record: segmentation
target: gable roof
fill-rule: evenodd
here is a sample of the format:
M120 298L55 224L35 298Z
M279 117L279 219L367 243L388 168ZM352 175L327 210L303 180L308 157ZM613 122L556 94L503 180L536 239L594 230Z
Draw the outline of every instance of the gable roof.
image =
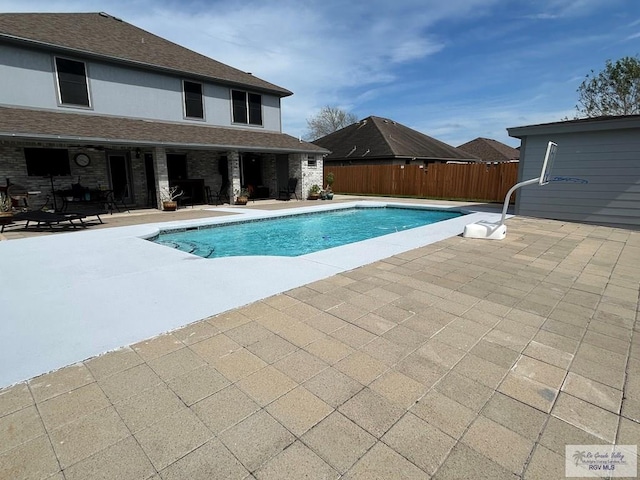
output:
M189 75L238 86L248 87L282 96L290 96L292 92L169 41L105 13L1 13L0 18L0 40L16 42L29 45L33 48L42 48L72 55L80 55L147 68L158 69L181 75Z
M370 116L360 121L312 142L333 152L325 160L337 160L348 159L361 161L365 158L394 158L436 160L464 160L478 161L476 157L453 147L445 143L416 131L394 121L380 117Z
M498 141L491 139L480 137L475 139L457 147L457 148L476 156L486 162L501 162L518 160L520 152L516 149Z
M197 125L75 113L66 113L18 108L0 107L0 140L51 142L69 144L102 144L120 146L124 145L173 147L181 148L252 151L283 153L311 153L322 154L328 152L315 145L282 133L234 128L215 127L203 125Z

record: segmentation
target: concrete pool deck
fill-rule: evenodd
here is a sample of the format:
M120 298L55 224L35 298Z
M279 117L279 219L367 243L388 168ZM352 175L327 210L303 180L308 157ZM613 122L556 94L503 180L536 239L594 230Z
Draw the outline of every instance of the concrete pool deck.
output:
M511 218L506 240L490 241L449 237L421 247L399 241L404 251L394 253L390 245L375 245L385 255L362 267L315 262L302 273L303 285L255 301L238 292L224 291L247 306L200 316L203 320L101 356L89 359L0 391L0 477L72 479L107 478L303 478L447 478L564 478L564 444L637 443L640 439L640 356L635 332L640 278L640 233L628 230L525 218ZM157 302L206 302L209 297L250 263L231 265L209 283L210 272L175 252L148 277L135 270L155 256L155 248L144 248L107 228L105 240L90 248L76 238L95 236L99 231L49 236L51 249L69 242L82 258L95 258L125 242L136 253L123 265L53 263L37 239L2 242L3 265L26 261L42 267L49 278L20 274L0 295L19 286L30 291L25 306L11 305L33 329L59 336L56 324L73 316L75 292L89 297L81 312L87 322L106 311L115 319L103 328L137 330L137 319L162 317L166 304L150 304L150 291L172 279L171 270L196 272L196 287L192 275ZM266 283L285 289L292 266L273 263L255 280L243 275L248 290ZM83 324L76 324L63 335L74 341L69 348L83 349ZM56 297L49 292L52 280L66 300L55 306ZM38 312L38 303L49 304L48 313ZM142 304L131 315L127 302ZM2 371L20 367L2 362ZM20 360L29 362L33 353L23 354ZM70 271L84 281L68 279Z

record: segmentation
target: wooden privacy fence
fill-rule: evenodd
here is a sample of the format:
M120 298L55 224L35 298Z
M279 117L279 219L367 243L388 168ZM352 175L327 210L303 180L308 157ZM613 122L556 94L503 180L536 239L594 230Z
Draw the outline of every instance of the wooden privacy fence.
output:
M476 164L453 164L435 163L423 168L418 165L373 165L351 166L324 166L325 179L329 171L334 173L333 191L339 193L426 197L492 201L503 201L507 192L517 181L518 163Z

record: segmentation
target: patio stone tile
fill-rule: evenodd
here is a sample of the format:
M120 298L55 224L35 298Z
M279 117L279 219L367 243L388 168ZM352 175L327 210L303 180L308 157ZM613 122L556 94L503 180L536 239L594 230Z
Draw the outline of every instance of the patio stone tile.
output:
M608 411L565 393L561 393L558 398L551 414L556 417L604 440L610 443L614 443L618 424L618 416Z
M212 337L220 333L220 330L207 321L202 320L200 321L194 322L171 332L171 335L186 345L191 345Z
M271 479L278 480L296 480L301 478L310 479L335 479L339 477L338 472L331 467L306 446L298 441L286 449L280 454L268 462L256 474L256 478L260 480L267 480Z
M640 445L640 424L636 422L623 417L621 417L620 420L617 437L616 438L616 444L633 445Z
M84 365L89 369L96 380L101 380L111 375L128 369L145 362L134 350L129 347L124 347L84 361Z
M221 357L228 355L242 348L239 344L224 334L220 334L196 343L189 346L189 348L207 362L212 363L216 361Z
M237 386L256 401L260 405L264 407L273 401L296 387L297 383L279 370L272 366L268 366L235 383Z
M457 316L463 315L464 313L472 307L472 305L465 305L457 301L446 298L435 303L434 307ZM458 288L459 285L456 285L453 283L448 284L453 288Z
M365 315L370 312L366 308L356 305L348 301L349 302L342 303L326 311L334 316L347 322L352 322ZM370 297L367 297L367 301L371 302Z
M49 479L50 476L60 471L57 459L47 436L43 435L21 444L10 450L4 452L0 452L0 478L9 480L16 479Z
M375 335L355 325L349 324L332 332L331 336L356 349L360 348L377 337Z
M261 410L253 414L238 424L220 433L219 438L241 463L248 470L252 472L285 449L295 441L295 437L265 411Z
M279 360L296 351L299 348L287 341L283 338L271 332L269 336L250 345L247 348L250 352L259 357L267 363L271 364Z
M512 369L513 374L525 377L548 386L555 390L559 390L567 373L565 370L523 355L518 360Z
M565 446L569 444L580 445L585 445L604 444L603 439L593 435L558 418L551 416L548 420L547 424L540 438L539 443L564 458L565 454Z
M95 381L89 369L83 363L78 363L63 368L53 372L36 377L28 381L31 392L36 402L42 402L62 393L65 393Z
M565 478L565 455L560 455L548 449L541 445L537 445L532 457L527 466L523 478L525 480L547 480L551 478Z
M546 413L549 413L558 394L558 390L524 376L510 372L505 378L497 390L502 393L517 400L540 410Z
M205 320L215 328L221 332L225 332L225 331L251 321L251 319L241 313L237 310L233 310L209 318Z
M404 414L405 409L398 406L392 403L385 398L369 389L365 388L338 408L338 411L366 430L373 435L379 438L387 432L391 426Z
M466 377L453 373L449 373L435 387L436 391L452 399L477 412L481 409L488 400L494 391L485 386Z
M505 368L511 368L519 356L518 352L512 349L482 338L470 351L469 353L484 360L488 361Z
M131 347L141 358L147 361L157 358L185 347L185 344L172 335L168 334L164 334L135 344Z
M588 360L583 357L575 358L570 367L570 371L585 377L614 388L621 391L624 385L625 375L624 369L619 369L608 367L597 362Z
M237 343L245 347L253 344L274 334L271 331L255 321L249 322L225 331L225 335Z
M286 325L284 328L278 330L277 333L286 340L299 347L303 347L311 343L324 337L325 334L300 321Z
M488 458L462 443L458 443L453 449L449 456L433 478L437 480L456 480L472 478L476 480L516 480L518 477L501 466Z
M117 403L138 394L147 389L154 387L162 382L159 376L146 364L141 364L124 371L118 373L97 382L112 403Z
M242 465L218 439L212 438L203 445L194 450L170 465L160 472L161 476L163 480L181 480L185 479L194 480L213 480L217 479L234 480L239 480L244 479L250 474Z
M192 410L198 417L214 434L218 435L225 430L240 422L260 409L260 406L254 402L251 398L234 385L232 385L198 402L191 407Z
M430 339L415 352L417 354L438 365L447 370L451 368L463 358L466 352L465 351L434 339Z
M268 328L275 332L277 332L291 323L298 321L305 321L322 313L323 311L308 304L303 302L300 302L285 309L277 315L273 315L260 319L259 322Z
M76 389L59 395L43 402L38 407L39 413L46 428L50 431L64 424L78 419L97 410L110 406L110 403L106 396L96 383L92 383Z
M343 478L346 480L360 480L401 478L404 480L427 480L429 476L413 464L383 443L379 442L356 463L347 473Z
M574 339L579 339L583 336L586 331L586 328L578 326L572 324L557 320L551 319L547 319L541 328L544 330Z
M284 293L280 293L265 299L261 301L269 306L278 310L283 310L297 304L301 301L291 296Z
M135 433L140 430L149 426L170 414L184 408L183 404L177 396L164 384L160 384L114 405L118 413L131 432Z
M178 376L183 375L206 364L204 360L190 349L185 347L149 361L147 363L155 372L160 377L166 381Z
M367 354L360 351L356 351L339 362L334 367L364 385L366 385L370 383L387 370L387 366Z
M332 337L328 336L316 341L308 345L305 349L312 354L326 362L331 366L356 351L353 348Z
M530 341L529 338L512 333L508 333L498 329L494 329L482 338L482 339L502 346L521 353Z
M470 378L494 390L498 386L509 370L508 368L499 366L494 363L483 359L472 354L467 354L452 370L453 372Z
M440 309L434 306L426 308L421 308L417 316L419 316L427 321L432 322L436 325L438 325L442 328L450 324L454 320L459 317L458 316ZM410 321L408 320L402 323L406 323Z
M145 479L154 474L155 470L143 451L132 436L127 438L65 469L64 473L67 480L81 480L126 478L131 479L136 478Z
M468 352L475 344L479 341L480 337L475 337L464 333L459 329L447 326L431 338L433 339L451 346Z
M340 319L335 316L325 312L320 313L320 314L302 319L300 320L312 327L326 334L333 332L338 329L347 325L348 324L344 320Z
M318 294L318 291L311 288L310 285L301 286L301 287L294 288L285 292L285 296L286 295L297 300L301 302L305 302L309 299L312 298Z
M338 412L334 412L308 432L302 436L302 441L325 461L340 473L344 473L370 449L376 442L374 437Z
M229 385L229 381L214 368L205 365L199 368L195 369L184 375L172 378L167 384L171 389L182 401L185 405L190 406L199 401Z
M57 429L50 432L49 436L61 467L64 469L122 440L130 435L129 431L113 407L109 407L90 414L75 422L68 423Z
M434 390L430 390L411 410L411 412L450 436L451 438L459 439L477 414L474 411L451 399L441 394Z
M310 391L334 408L337 408L364 388L363 385L350 377L331 367L325 369L309 380L305 382L304 386Z
M404 347L382 337L378 337L369 343L361 347L361 351L380 361L388 366L394 365L411 352L412 349L408 347Z
M422 384L428 388L432 387L436 383L447 373L447 369L444 367L431 361L416 351L406 357L397 364L394 369L415 380Z
M482 411L482 415L528 439L535 442L543 428L546 421L547 417L544 413L540 411L503 394L496 392L487 403Z
M622 402L623 395L621 391L595 381L572 372L569 372L561 390L573 396L591 403L619 415Z
M35 406L30 406L0 418L0 453L7 451L23 443L45 434L45 430L37 410Z
M0 390L0 417L9 414L26 407L34 404L34 400L31 394L27 382L23 382Z
M534 442L525 438L495 422L480 414L463 437L461 441L511 472L519 475L523 470L526 462L534 446Z
M246 377L267 366L265 362L258 357L247 350L243 348L227 355L219 358L211 362L212 367L213 366L228 379L233 382L238 381Z
M402 322L401 325L407 328L423 335L426 337L430 338L442 329L444 327L440 323L429 319L425 317L424 313L419 311L416 315Z
M621 415L636 422L640 422L640 401L624 397L623 396L621 412Z
M382 396L396 405L406 409L410 408L421 397L428 391L426 386L397 371L391 370L379 377L370 385L370 389Z
M594 332L602 334L618 339L618 340L629 341L631 338L632 331L629 329L615 326L601 321L596 320L592 320L589 322L588 331L590 332Z
M213 435L210 431L189 408L184 408L162 418L151 426L134 434L136 439L157 470L161 470L208 441Z
M325 311L343 303L343 300L326 293L322 293L309 298L304 302L322 311Z
M525 311L514 308L507 314L507 318L517 323L520 323L536 329L543 325L546 317L533 313L529 311Z
M524 355L555 366L567 370L573 358L573 355L564 351L539 343L535 341L531 341L530 343L523 352Z
M383 436L382 441L426 472L432 475L443 462L456 443L454 439L411 413L407 413Z
M267 411L277 420L290 431L299 437L331 413L334 409L312 393L303 386L299 386L281 397L267 407Z
M481 323L477 322L465 317L458 317L450 323L449 326L455 328L459 329L463 333L470 335L476 338L480 338L490 331L492 328Z
M626 363L626 350L624 354L619 354L612 351L597 347L583 342L578 349L576 355L576 359L586 360L597 363L605 367L621 370L624 370Z
M274 363L273 366L297 382L301 383L316 375L329 366L325 362L304 350L298 350L291 354Z
M373 313L368 313L352 321L352 323L367 331L376 335L381 335L395 327L397 324Z
M429 338L402 325L398 325L383 334L382 337L400 346L412 349L417 348L428 340Z
M261 318L278 313L277 309L273 307L262 301L257 301L241 308L241 313L248 318L253 320Z

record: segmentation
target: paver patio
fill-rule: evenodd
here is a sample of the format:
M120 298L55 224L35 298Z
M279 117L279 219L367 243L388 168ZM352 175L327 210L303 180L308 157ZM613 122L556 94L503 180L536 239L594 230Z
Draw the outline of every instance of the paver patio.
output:
M565 444L640 444L640 343L635 335L640 279L640 231L518 217L509 220L506 240L486 241L455 237L340 274L62 369L0 391L0 479L262 479L340 478L535 479L564 478Z

